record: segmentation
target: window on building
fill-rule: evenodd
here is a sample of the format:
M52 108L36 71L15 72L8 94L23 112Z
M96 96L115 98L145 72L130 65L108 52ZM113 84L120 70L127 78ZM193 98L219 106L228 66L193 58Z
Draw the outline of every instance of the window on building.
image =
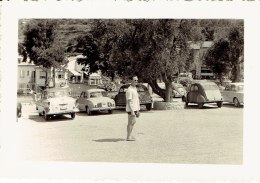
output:
M30 71L27 71L27 76L29 76L30 75Z
M40 71L39 75L40 79L45 79L46 77L46 72L42 71Z
M20 71L20 78L24 78L25 76L25 71L21 70Z
M58 77L60 79L64 79L64 75L63 74L59 74Z

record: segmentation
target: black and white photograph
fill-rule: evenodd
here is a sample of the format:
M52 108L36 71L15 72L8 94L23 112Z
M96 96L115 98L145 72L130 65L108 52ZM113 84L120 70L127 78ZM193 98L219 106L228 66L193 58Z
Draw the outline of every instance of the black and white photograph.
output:
M256 50L258 35L248 34L254 24L249 13L231 14L227 7L223 10L224 16L208 16L201 13L196 17L192 12L177 15L169 9L161 16L154 16L155 7L150 8L148 15L127 15L128 12L101 16L89 6L90 2L77 2L77 6L65 6L59 9L59 5L49 6L63 12L57 16L50 8L50 14L44 14L49 10L39 2L32 7L23 4L23 15L15 13L13 17L6 10L2 20L1 83L1 142L0 147L1 161L8 167L3 172L3 177L26 178L45 178L74 179L108 180L119 179L140 181L157 180L249 180L255 173L260 159L252 159L259 151L255 144L259 136L259 126L254 126L257 118L252 119L259 99L257 89L257 78L258 68L256 55L248 53L249 48ZM109 12L118 8L92 3L99 10L111 8ZM6 6L10 10L17 10L20 6ZM11 167L18 171L17 175L12 174ZM81 4L86 5L86 12L80 13L84 8ZM126 3L134 10L127 1L113 3ZM40 10L38 3L46 8ZM240 173L241 179L235 178ZM126 10L124 5L120 11ZM52 172L45 174L40 171Z

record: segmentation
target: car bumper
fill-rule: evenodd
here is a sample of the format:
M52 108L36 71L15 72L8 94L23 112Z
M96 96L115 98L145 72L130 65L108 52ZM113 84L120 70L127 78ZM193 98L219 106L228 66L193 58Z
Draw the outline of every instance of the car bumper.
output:
M45 114L49 115L56 115L69 114L77 112L79 112L79 110L77 109L72 109L74 110L70 110L56 111L50 111Z
M101 107L97 108L93 108L89 110L91 111L102 111L113 110L116 108L114 107Z

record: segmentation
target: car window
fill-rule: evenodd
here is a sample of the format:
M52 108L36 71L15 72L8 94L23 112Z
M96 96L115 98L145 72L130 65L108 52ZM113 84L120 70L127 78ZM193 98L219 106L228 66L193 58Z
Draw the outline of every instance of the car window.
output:
M128 88L126 87L121 87L119 91L120 92L125 93L126 92Z
M84 97L84 93L83 91L80 95L81 98Z
M142 92L146 91L146 88L143 86L137 86L137 90L138 92Z
M230 85L227 85L225 88L226 91L229 91L230 89Z
M243 91L244 89L244 85L238 85L237 87L237 91Z
M90 94L90 98L94 98L103 97L104 96L103 92L98 91L96 92L91 92Z

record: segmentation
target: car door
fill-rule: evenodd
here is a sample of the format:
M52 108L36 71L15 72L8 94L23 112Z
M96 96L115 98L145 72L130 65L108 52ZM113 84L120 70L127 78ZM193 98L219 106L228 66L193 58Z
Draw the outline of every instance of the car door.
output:
M190 91L188 95L188 100L189 102L193 102L196 103L197 101L197 97L199 93L199 90L197 85L192 85L190 89Z
M231 92L232 93L231 89L231 85L227 85L222 93L222 97L224 98L224 101L229 102L234 102L231 100L233 100L232 96Z
M86 92L81 92L80 96L77 101L78 106L79 110L84 110L83 105L83 100L85 93Z

